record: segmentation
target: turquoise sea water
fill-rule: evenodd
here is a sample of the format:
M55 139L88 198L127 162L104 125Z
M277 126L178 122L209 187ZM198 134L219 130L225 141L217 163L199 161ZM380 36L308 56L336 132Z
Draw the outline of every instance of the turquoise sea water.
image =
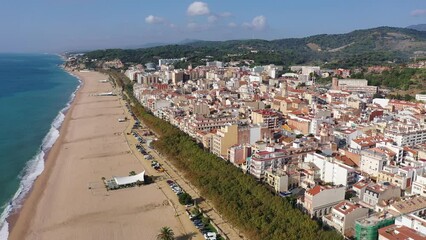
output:
M7 224L4 220L10 212L20 207L20 201L29 190L34 180L44 167L43 161L44 155L53 144L59 134L57 130L62 122L68 104L79 84L78 79L70 75L58 66L63 63L59 56L50 55L0 54L0 213L2 213L0 220L0 240L7 236Z

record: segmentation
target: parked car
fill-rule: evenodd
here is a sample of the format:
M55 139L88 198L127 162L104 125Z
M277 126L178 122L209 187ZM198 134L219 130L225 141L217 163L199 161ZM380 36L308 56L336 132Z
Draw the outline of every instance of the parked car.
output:
M217 237L215 232L208 232L204 234L204 238L207 240L216 240Z

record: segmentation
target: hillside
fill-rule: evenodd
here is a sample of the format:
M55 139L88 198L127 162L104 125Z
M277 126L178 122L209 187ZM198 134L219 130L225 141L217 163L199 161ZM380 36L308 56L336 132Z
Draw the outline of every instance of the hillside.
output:
M411 25L406 28L410 29L413 29L419 31L426 31L426 24L419 24L415 25Z
M381 64L392 62L399 63L408 61L414 52L426 50L426 32L405 28L380 27L371 29L359 30L344 34L324 34L301 38L293 38L268 41L264 40L242 40L220 41L197 41L186 44L161 46L141 49L111 49L88 52L86 56L91 59L110 60L118 58L125 62L143 63L155 61L159 58L188 57L189 62L195 65L202 64L208 59L225 61L251 59L257 64L267 64L271 63L287 66L297 64L315 64L328 67L354 67Z

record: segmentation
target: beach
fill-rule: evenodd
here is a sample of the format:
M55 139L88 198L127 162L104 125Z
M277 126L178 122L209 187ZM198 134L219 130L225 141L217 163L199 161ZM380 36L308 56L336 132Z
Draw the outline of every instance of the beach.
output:
M112 191L107 191L104 186L102 178L110 179L114 176L128 176L131 171L139 173L148 168L136 158L126 138L126 131L129 127L130 121L119 122L118 119L124 117L127 113L119 96L98 96L99 93L110 92L114 90L109 82L100 82L108 77L97 72L72 72L82 80L83 84L65 117L58 139L48 154L43 172L36 180L20 211L9 219L11 227L8 239L155 239L161 227L167 226L173 229L175 236L181 239L187 239L193 236L199 240L200 234L195 234L196 228L190 225L189 219L180 212L178 217L171 201L157 183Z

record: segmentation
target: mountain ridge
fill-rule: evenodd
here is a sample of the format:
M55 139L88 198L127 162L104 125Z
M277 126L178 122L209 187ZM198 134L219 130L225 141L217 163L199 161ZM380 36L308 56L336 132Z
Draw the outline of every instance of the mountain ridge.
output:
M265 64L272 63L280 65L305 64L315 64L319 65L349 67L390 63L390 62L399 63L406 62L417 53L426 50L426 32L406 28L384 27L378 27L369 29L357 30L342 34L322 34L299 38L291 38L271 40L253 39L218 41L206 41L200 40L187 43L176 44L140 49L112 49L92 51L86 54L89 58L108 60L118 58L126 62L145 62L154 61L159 58L187 57L189 62L195 65L203 64L206 56L211 56L211 59L223 61L236 61L246 59L253 59L256 64Z
M411 25L405 28L412 29L419 31L426 31L426 24L418 24L414 25Z

